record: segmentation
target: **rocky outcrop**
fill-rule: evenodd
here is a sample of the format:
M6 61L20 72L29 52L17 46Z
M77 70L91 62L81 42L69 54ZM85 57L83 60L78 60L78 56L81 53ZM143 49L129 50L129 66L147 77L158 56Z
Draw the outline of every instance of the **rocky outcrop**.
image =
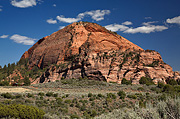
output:
M58 65L51 66L39 79L36 80L39 81L34 83L52 82L50 81L52 81L64 79L69 78L75 78L86 77L90 79L97 80L101 80L109 82L114 82L121 83L122 78L126 78L128 80L132 80L132 84L137 84L139 82L140 78L144 76L152 78L155 83L159 81L163 81L165 83L166 79L169 78L173 78L177 79L179 78L179 74L173 72L171 67L163 62L161 58L159 53L155 51L145 52L144 51L138 52L121 52L117 51L117 52L113 51L115 52L100 53L96 53L89 55L88 55L81 59L81 58L77 57L77 59L75 58L73 62L69 63L70 62L65 62Z
M110 81L114 82L121 83L122 78L126 78L128 80L132 80L132 82L136 84L141 77L144 76L152 78L155 82L160 81L164 81L168 78L177 78L179 74L175 74L170 66L164 63L159 53L155 51L148 50L144 51L143 49L136 45L119 35L106 29L98 24L93 23L81 22L77 22L79 23L74 23L68 26L63 29L56 32L51 35L44 38L38 41L34 46L24 53L23 58L29 58L29 69L31 69L35 66L42 68L46 67L51 64L55 64L48 68L44 74L39 78L32 83L40 83L58 80L69 78L74 78L87 77L88 79L99 80L110 82Z

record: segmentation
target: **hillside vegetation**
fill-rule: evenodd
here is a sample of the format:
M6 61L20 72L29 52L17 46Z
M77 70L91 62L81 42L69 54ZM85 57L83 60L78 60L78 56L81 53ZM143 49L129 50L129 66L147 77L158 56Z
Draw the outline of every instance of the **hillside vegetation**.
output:
M30 107L33 110L39 110L34 107L37 107L43 111L36 114L46 119L50 119L69 118L73 119L84 118L110 119L111 118L117 119L121 118L134 119L150 118L165 119L178 119L180 115L180 102L179 98L180 94L180 86L176 83L175 85L169 84L158 83L158 85L149 85L144 84L138 85L131 85L111 83L96 81L85 79L79 78L81 79L70 79L53 82L42 84L34 84L30 86L23 87L28 89L33 90L33 93L28 92L20 93L0 93L0 102L3 108L9 109L9 106L14 105L15 108L27 107L22 110L23 111L29 110ZM15 117L15 116L7 112L4 117ZM34 111L28 112L24 114L33 115ZM6 88L14 88L12 87L3 87ZM21 113L20 111L15 113Z

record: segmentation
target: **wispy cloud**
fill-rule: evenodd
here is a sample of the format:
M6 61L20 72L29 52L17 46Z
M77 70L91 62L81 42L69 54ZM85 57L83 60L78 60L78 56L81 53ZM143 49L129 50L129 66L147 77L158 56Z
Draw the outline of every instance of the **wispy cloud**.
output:
M8 38L9 35L3 35L1 36L0 37L1 38Z
M34 41L38 39L35 39L24 36L18 35L19 34L14 34L14 35L10 37L10 39L17 43L25 45L32 45L36 42Z
M150 21L148 22L143 22L142 25L149 26L154 23L157 23L159 21Z
M75 18L67 18L62 15L55 17L61 22L70 23L77 22L81 20L86 16L91 16L92 19L96 21L99 21L104 20L104 16L110 14L110 10L93 10L91 11L87 11L83 13L79 13Z
M119 31L124 31L130 28L124 25L116 24L111 24L106 26L105 27L105 28L114 32Z
M56 7L56 4L53 4L53 7Z
M143 19L152 19L152 17L146 17Z
M180 16L179 16L172 18L170 20L170 18L166 20L166 22L172 24L172 23L177 24L179 24L180 26Z
M66 26L59 26L59 30L64 28Z
M129 24L126 24L125 26L125 22L121 24L113 24L105 26L108 30L115 31L115 32L118 31L123 31L123 33L129 33L133 34L138 33L146 33L146 34L148 33L162 31L168 29L168 27L161 25L153 25L151 24L158 22L156 21L153 21L149 22L145 22L141 24L144 26L137 27L135 28L126 26Z
M56 24L57 22L57 20L49 19L48 18L47 23L52 24Z
M56 19L62 22L69 23L71 23L76 22L81 20L81 18L66 18L62 15L60 16L55 17L58 18Z
M11 4L16 7L22 8L33 7L31 6L36 6L37 3L36 0L11 0Z
M132 22L128 21L124 22L121 24L126 25L132 25Z
M2 6L0 4L0 13L2 10Z

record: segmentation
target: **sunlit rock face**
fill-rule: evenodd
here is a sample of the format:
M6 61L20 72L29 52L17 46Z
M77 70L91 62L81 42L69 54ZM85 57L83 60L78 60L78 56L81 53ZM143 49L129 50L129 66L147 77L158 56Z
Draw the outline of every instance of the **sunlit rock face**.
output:
M173 72L171 67L164 63L159 53L155 51L148 50L144 50L123 37L115 33L110 31L99 25L94 23L84 22L76 22L48 36L41 39L35 44L27 51L23 54L22 59L27 58L29 62L29 69L31 69L35 66L42 68L48 67L49 65L54 64L54 66L49 67L43 75L32 83L40 83L64 79L69 78L73 78L86 77L93 80L101 80L109 82L111 81L114 82L121 83L122 78L126 78L128 80L132 80L132 83L137 84L142 76L153 78L154 82L163 81L164 83L167 78L178 78L178 74Z

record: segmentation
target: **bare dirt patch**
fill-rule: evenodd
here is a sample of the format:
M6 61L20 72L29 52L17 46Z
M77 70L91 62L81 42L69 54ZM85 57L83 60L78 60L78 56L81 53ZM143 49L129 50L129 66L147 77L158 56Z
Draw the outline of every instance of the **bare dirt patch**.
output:
M28 92L32 92L32 90L20 87L9 87L11 88L5 87L0 87L0 93L7 93L5 92L13 93L17 93Z

